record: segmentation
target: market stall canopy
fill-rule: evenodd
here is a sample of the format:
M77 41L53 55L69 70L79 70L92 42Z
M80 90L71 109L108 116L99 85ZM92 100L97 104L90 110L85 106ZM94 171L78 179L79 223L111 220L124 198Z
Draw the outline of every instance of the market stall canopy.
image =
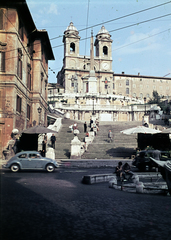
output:
M154 129L142 126L138 126L133 128L132 128L121 131L120 132L124 134L129 135L139 133L150 134L154 134L162 132L159 130Z
M50 133L54 133L54 134L58 132L53 130L52 130L40 125L36 126L34 126L23 131L22 132L22 133L27 134L41 134Z
M161 133L171 134L171 128L168 128L163 130L162 131Z

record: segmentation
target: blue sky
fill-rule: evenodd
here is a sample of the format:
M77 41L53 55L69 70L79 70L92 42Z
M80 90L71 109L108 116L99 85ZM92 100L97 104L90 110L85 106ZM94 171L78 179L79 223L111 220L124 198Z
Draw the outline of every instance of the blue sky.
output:
M48 32L55 58L55 61L49 61L49 67L53 70L49 70L49 82L56 82L56 76L62 67L64 53L64 49L62 41L62 37L68 25L72 21L75 27L78 29L81 39L91 36L91 28L95 37L103 24L112 36L113 43L112 44L113 71L116 73L124 72L128 74L138 74L152 76L164 76L171 77L171 15L163 17L164 15L171 14L171 1L165 0L91 0L46 0L26 0L34 21L36 25L37 29L46 29ZM90 39L80 41L80 55L90 55ZM162 4L168 2L170 3L152 9L113 21L111 20ZM82 29L87 27L85 26L91 27L86 30L80 31ZM159 18L152 21L148 21L153 18ZM146 21L144 24L140 22ZM132 25L134 26L127 27L127 26ZM109 23L104 22L110 21Z

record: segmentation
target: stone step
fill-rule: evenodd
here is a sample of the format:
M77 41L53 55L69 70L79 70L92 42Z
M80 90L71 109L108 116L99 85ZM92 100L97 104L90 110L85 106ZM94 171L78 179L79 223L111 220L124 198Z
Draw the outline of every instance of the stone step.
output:
M131 156L137 144L136 136L132 135L127 136L120 133L120 131L128 128L140 125L140 123L138 122L100 122L100 129L97 133L97 135L91 145L89 145L88 150L82 157L84 159L91 159L100 158L104 159L116 157L123 157L127 158ZM74 137L73 133L70 132L69 126L75 122L78 124L78 129L81 133L77 136L82 143L84 140L85 134L83 131L83 125L84 123L80 121L76 121L68 119L62 119L62 126L59 132L56 137L56 144L55 155L57 159L61 158L62 159L66 159L70 157L71 141ZM114 140L112 143L108 143L108 131L111 129L114 134Z

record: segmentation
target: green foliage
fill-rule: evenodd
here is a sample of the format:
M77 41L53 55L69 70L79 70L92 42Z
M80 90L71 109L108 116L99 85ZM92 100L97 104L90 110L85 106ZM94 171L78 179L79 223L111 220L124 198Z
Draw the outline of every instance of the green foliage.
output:
M159 104L161 101L161 99L157 91L153 91L153 96L148 102L148 103L153 104Z

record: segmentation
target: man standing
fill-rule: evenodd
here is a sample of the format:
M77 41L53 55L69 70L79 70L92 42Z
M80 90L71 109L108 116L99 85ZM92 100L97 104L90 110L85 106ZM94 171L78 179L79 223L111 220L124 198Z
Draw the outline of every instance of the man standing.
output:
M55 146L56 138L54 134L52 134L51 139L51 144L54 149L55 149Z
M87 131L87 123L85 121L84 126L84 133L88 132Z
M109 143L113 141L113 132L112 134L111 130L109 130L108 137L109 139Z

